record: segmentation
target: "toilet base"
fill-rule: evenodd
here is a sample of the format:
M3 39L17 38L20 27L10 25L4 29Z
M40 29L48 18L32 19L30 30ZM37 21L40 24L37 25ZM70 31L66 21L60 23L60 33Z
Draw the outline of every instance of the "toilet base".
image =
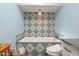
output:
M46 51L49 56L62 56L62 53L52 53L48 51Z

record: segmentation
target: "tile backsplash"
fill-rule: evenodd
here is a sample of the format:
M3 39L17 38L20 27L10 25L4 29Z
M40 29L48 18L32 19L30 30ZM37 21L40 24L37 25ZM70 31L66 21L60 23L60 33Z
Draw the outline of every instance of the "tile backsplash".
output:
M55 13L53 12L43 12L42 14L42 18L38 18L37 15L37 13L35 12L24 12L24 36L29 37L50 37L54 36L55 20L54 21L55 15Z

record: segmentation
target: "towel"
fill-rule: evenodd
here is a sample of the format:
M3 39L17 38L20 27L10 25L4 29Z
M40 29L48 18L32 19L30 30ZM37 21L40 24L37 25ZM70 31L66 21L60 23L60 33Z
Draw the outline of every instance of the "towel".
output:
M20 55L23 55L25 52L25 48L24 47L20 47L19 49L18 47L18 51Z

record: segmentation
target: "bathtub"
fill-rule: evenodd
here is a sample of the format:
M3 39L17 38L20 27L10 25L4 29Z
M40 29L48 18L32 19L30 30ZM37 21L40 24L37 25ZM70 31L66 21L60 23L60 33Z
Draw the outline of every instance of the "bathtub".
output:
M39 42L37 43L42 42L49 42L56 43L54 42L58 43L62 42L61 41L53 37L25 37L18 41L20 43L32 42L33 44L33 42L36 43Z
M28 53L28 56L40 56L38 55L42 56L46 56L47 55L46 50L46 48L55 44L61 44L61 41L53 37L25 37L23 38L19 40L18 40L17 44L17 48L21 47L22 45Z

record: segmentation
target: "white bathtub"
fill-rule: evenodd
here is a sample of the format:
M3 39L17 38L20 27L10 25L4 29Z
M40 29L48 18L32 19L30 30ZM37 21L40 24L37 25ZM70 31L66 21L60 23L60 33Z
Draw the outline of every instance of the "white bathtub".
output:
M60 42L61 44L61 41L53 37L24 37L24 38L18 41L19 42Z

